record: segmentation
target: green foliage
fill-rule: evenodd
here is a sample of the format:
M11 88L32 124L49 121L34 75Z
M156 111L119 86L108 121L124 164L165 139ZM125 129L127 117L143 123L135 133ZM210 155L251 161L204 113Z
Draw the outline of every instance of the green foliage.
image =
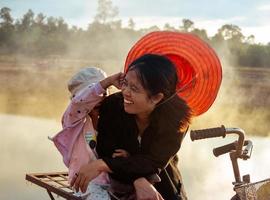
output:
M54 55L60 56L65 55L71 58L93 60L98 60L102 59L107 60L123 60L131 46L142 36L147 33L160 30L158 26L153 26L139 30L135 30L136 25L132 18L129 18L128 27L122 27L122 20L115 20L118 14L118 8L113 6L111 0L98 0L98 8L93 22L89 24L87 30L83 30L75 26L69 27L63 18L47 17L42 13L36 14L30 9L26 12L21 19L14 21L11 15L11 9L6 7L1 8L0 13L0 55L14 55L18 54L33 57L48 57ZM241 28L236 25L230 24L223 25L213 37L209 37L205 29L196 28L194 22L189 19L182 19L182 25L176 28L168 23L164 25L163 30L188 32L196 35L214 47L218 53L223 56L230 56L230 60L235 64L239 66L264 67L269 67L270 59L270 45L254 44L254 35L246 37L241 33Z

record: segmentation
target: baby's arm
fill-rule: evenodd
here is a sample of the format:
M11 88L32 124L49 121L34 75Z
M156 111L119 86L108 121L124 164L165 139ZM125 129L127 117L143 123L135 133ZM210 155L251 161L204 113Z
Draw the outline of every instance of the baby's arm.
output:
M91 84L84 88L80 90L75 94L73 96L70 103L67 108L62 118L62 124L63 128L72 126L77 123L79 122L83 122L86 116L92 111L94 107L100 103L104 98L103 95L106 91L106 90L109 86L113 85L118 88L120 88L120 84L122 79L123 79L124 74L120 72L118 73L110 76L94 84Z
M88 114L97 104L101 102L103 98L102 95L105 91L101 85L100 83L96 83L93 85L89 85L89 86L82 89L82 90L75 94L65 112L62 118L62 122L63 128L72 126L76 123L85 121L84 120L84 119Z

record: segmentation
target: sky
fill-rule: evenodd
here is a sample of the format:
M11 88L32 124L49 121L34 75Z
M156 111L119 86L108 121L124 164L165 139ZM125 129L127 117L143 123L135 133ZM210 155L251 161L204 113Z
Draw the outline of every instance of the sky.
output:
M119 8L118 19L121 19L123 26L126 26L130 17L134 20L136 29L149 27L156 25L162 28L166 22L173 26L178 27L182 25L182 19L188 19L192 20L197 28L202 28L206 29L209 36L213 36L222 25L227 24L232 24L237 25L241 28L242 32L245 36L254 35L256 42L267 44L270 40L270 0L112 0L113 5ZM32 9L36 15L41 12L47 16L63 17L66 22L71 25L75 25L84 29L92 22L97 10L97 0L23 0L0 0L0 8L5 6L11 8L11 14L15 19L19 19L26 13L28 9Z

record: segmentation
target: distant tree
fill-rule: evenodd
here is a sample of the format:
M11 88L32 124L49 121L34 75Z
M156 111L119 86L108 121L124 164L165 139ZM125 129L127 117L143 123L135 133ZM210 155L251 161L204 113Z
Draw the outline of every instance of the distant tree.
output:
M56 24L58 28L58 32L65 34L68 34L68 25L64 20L62 17L58 17L60 18L56 19Z
M0 26L0 30L2 37L5 37L6 40L8 36L8 35L12 34L13 28L14 30L13 19L10 13L11 11L11 9L6 7L2 7L4 8L1 8L0 13L0 20L1 18ZM4 38L3 38L2 38L3 41Z
M251 44L255 44L255 36L253 35L251 35L247 37L245 41L246 43Z
M14 30L13 19L10 13L11 11L11 9L7 7L3 7L0 11L0 20L1 18L0 25L0 52L4 52L6 53L12 51L13 45L14 47L14 42L13 38Z
M2 9L1 7L0 13L0 17L2 21L1 23L0 21L0 27L9 26L11 26L13 22L13 18L12 18L10 13L11 11L11 9L7 7L3 7Z
M118 8L113 6L112 1L110 0L98 0L98 4L97 13L94 18L94 21L104 24L108 22L113 20L118 14Z
M129 28L133 30L135 29L135 23L131 17L128 22L128 28Z
M141 37L147 33L161 30L157 25L146 28L135 30L135 23L132 18L129 19L127 28L122 28L122 20L115 20L118 14L118 8L113 6L112 0L98 0L98 6L96 15L94 21L90 23L87 30L75 26L69 27L62 17L57 18L49 16L47 17L41 13L35 16L32 10L28 10L21 19L17 19L13 20L10 8L4 7L0 9L0 54L23 54L29 56L38 56L64 55L68 52L67 57L99 61L108 59L113 60L123 60L131 46ZM177 29L166 22L163 28L164 30L189 32L196 35L205 41L209 43L216 49L217 53L231 61L234 65L260 67L269 67L270 59L270 42L268 45L256 44L254 35L245 37L241 31L241 28L236 25L228 24L223 25L214 36L209 38L205 29L200 29L195 27L194 22L188 19L182 19L182 25Z
M47 31L48 33L52 33L57 31L57 25L58 27L57 22L57 18L53 17L48 17L47 20Z
M47 31L47 27L45 19L46 19L46 17L43 13L39 13L34 19L34 21L32 26L33 32L35 32L34 36L35 35L40 34L42 38L43 37L47 37L44 35L48 32L45 31Z
M219 31L218 33L217 33L211 38L211 42L214 46L219 47L217 46L222 46L223 45L225 41L224 38L220 33Z
M34 22L34 13L30 8L25 15L24 13L24 15L21 21L20 27L20 31L26 31L30 29Z
M171 31L175 31L176 29L168 23L165 23L163 29L166 30Z
M194 28L194 22L188 19L184 19L183 18L182 23L184 25L180 26L180 30L186 32L191 32Z
M120 20L114 20L116 21L111 21L109 24L112 29L116 30L120 30L122 27L122 21Z
M208 40L209 42L209 40L206 30L202 29L195 28L190 32L196 35L202 39L203 40L207 42Z
M240 60L240 64L244 65L245 66L262 67L268 67L270 61L269 56L270 51L269 53L267 50L267 47L262 45L256 44L252 45L249 45L247 48L247 50L245 56Z
M44 14L40 13L39 13L36 17L34 21L35 21L36 24L40 25L44 25L46 17Z
M144 28L139 30L140 33L143 34L144 34L155 31L160 31L160 28L158 26L154 25L155 26L152 26L148 28Z
M35 22L34 17L35 17L34 13L30 8L23 16L21 19L17 19L15 24L15 28L16 30L14 36L14 40L16 48L16 49L13 50L17 53L20 53L30 55L34 53L32 52L36 52L36 46L34 45L36 40L38 40L41 31L40 31Z
M244 38L244 36L241 31L241 28L236 25L230 24L226 24L224 25L218 30L218 34L220 34L225 40L229 40L230 39L235 41L236 40L240 42L242 42Z

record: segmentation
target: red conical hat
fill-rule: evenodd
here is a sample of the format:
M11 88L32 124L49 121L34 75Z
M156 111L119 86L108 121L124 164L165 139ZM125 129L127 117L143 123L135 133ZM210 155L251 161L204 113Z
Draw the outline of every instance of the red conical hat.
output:
M174 63L177 68L178 79L180 80L177 86L178 95L186 101L191 108L195 117L207 111L213 103L217 95L222 79L222 70L220 62L214 50L205 42L193 34L167 31L156 31L148 34L141 38L130 50L126 59L125 66L125 71L127 71L129 65L136 59L145 54L149 53L163 55L169 58Z

